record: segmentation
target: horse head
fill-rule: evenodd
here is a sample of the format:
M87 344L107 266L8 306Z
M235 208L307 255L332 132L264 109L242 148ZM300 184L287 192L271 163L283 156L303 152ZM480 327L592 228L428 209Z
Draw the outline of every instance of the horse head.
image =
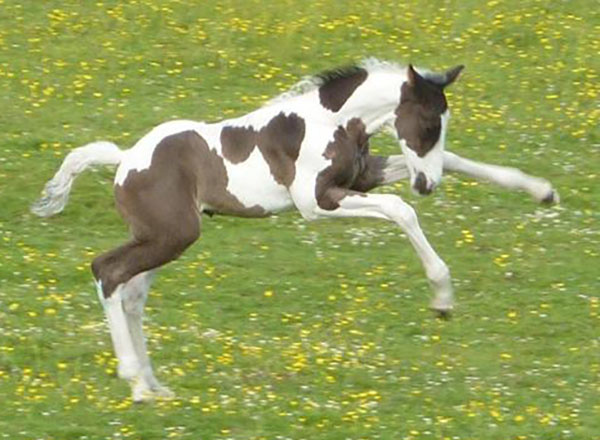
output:
M411 186L414 191L422 195L430 194L441 181L443 166L443 153L445 145L446 130L449 119L449 114L447 102L444 92L445 88L456 80L464 66L458 66L442 74L420 74L409 64L406 81L401 86L400 102L395 111L394 127L409 169Z

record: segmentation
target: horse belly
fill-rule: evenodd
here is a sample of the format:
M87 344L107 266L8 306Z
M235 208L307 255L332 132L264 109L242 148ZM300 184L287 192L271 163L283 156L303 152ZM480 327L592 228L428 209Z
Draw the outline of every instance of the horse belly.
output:
M277 182L272 175L268 165L259 151L256 148L249 157L243 162L235 164L225 160L225 165L227 172L228 180L227 191L237 198L244 206L260 206L267 213L276 213L291 208L293 203L287 187Z

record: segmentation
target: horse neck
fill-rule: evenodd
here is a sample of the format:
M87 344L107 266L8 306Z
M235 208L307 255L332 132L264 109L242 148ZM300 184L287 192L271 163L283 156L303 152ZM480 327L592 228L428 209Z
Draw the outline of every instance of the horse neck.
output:
M339 120L339 124L354 118L360 118L366 125L368 133L373 133L377 131L385 124L394 118L394 112L399 103L401 86L405 79L405 74L394 71L370 72L364 83L360 85L344 105L340 112L336 115Z

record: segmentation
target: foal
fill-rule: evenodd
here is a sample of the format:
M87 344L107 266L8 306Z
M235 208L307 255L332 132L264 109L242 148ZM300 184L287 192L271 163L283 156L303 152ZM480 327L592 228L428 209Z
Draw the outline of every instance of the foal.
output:
M358 66L326 73L304 81L258 110L238 118L212 124L183 120L171 121L155 127L130 149L123 151L111 142L96 142L74 150L66 157L58 172L45 186L45 195L31 209L39 216L50 216L64 209L74 177L92 164L118 165L114 185L117 208L130 227L132 236L130 241L96 258L91 265L99 297L106 314L116 355L119 361L118 375L130 382L134 402L172 394L154 376L146 349L142 325L143 309L155 270L176 258L199 237L203 212L258 218L295 207L306 220L340 217L373 217L395 222L406 234L422 262L434 292L432 308L444 316L453 308L453 294L449 269L423 235L413 208L394 194L366 194L372 188L408 177L415 192L428 195L439 184L444 169L461 172L511 188L523 189L542 202L558 202L558 196L547 181L526 175L515 169L477 163L444 151L449 114L444 89L459 77L462 65L438 75L371 59ZM368 147L369 136L385 127L392 128L404 154L386 157L370 155Z

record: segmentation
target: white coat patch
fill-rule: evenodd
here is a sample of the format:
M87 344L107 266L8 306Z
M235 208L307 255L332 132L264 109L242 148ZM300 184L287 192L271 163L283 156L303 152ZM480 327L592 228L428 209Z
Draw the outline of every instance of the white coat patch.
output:
M233 164L227 160L224 161L228 177L228 182L227 191L236 197L244 206L249 207L257 205L261 206L266 212L278 212L289 208L293 206L293 202L286 187L276 182L272 175L268 165L257 147L255 148L246 160L237 164Z

